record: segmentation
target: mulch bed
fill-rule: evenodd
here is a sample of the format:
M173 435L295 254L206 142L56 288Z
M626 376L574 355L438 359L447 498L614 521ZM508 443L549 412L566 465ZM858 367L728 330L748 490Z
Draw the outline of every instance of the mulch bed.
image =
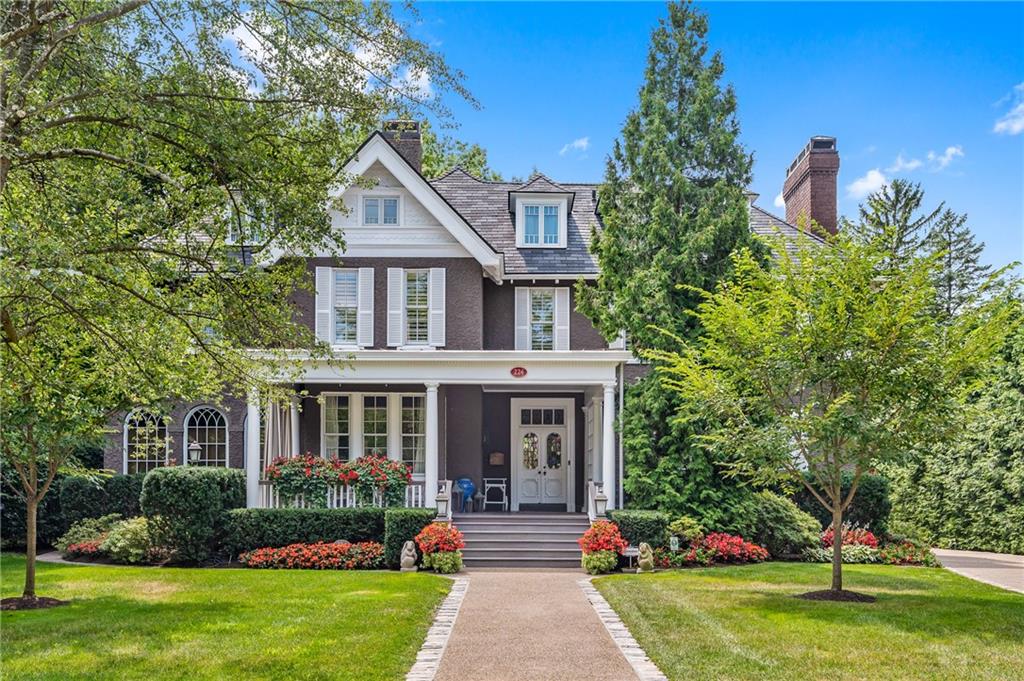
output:
M42 609L61 606L70 604L70 601L47 597L39 597L26 599L22 597L3 598L0 602L0 610L6 611L13 610L23 610Z
M847 590L831 590L829 589L809 592L797 595L796 598L808 600L871 603L876 602L876 597Z

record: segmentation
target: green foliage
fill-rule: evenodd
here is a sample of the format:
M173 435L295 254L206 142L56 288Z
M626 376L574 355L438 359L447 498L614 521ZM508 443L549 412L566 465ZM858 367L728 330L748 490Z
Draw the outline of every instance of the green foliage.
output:
M698 440L702 426L685 422L675 417L680 409L680 399L671 391L665 390L656 375L650 374L626 390L622 423L625 460L624 488L630 507L661 510L671 516L690 515L709 530L749 536L756 525L756 506L752 490L741 480L726 477L714 452Z
M402 547L406 541L414 540L419 533L436 519L436 510L427 508L390 508L385 511L384 522L384 534L385 562L390 567L397 567L400 563Z
M424 554L421 565L425 568L431 568L435 571L441 574L453 574L459 572L462 568L462 556L461 551L443 551L430 554Z
M420 124L422 150L421 173L430 180L439 177L457 166L461 168L471 175L480 179L490 181L500 181L503 177L488 165L487 151L477 144L459 141L447 135L441 136L434 132L428 120L423 120Z
M616 569L618 565L618 556L614 551L606 550L601 550L583 554L581 560L581 567L589 574L594 575L608 573Z
M245 478L242 470L185 466L154 469L148 473L144 481L141 502L142 509L149 521L154 544L165 547L173 552L175 560L188 563L197 563L208 559L221 541L227 528L226 511L244 504L245 492Z
M107 533L117 524L122 521L122 516L116 513L94 518L86 518L75 523L53 545L63 553L69 545L89 541L97 540Z
M856 544L842 545L841 552L842 562L846 564L860 564L875 563L879 561L879 549L864 545ZM818 546L805 549L802 554L803 559L808 562L829 563L833 561L833 547L822 548Z
M736 247L751 245L747 200L742 191L750 182L752 159L740 144L734 91L721 83L725 68L719 53L708 54L706 15L689 3L669 3L668 14L653 32L638 107L630 112L608 161L599 201L604 227L592 245L602 268L596 286L578 285L579 309L593 320L608 339L625 330L634 348L666 348L669 340L659 329L690 337L698 326L685 312L700 303L700 294L679 284L710 290L732 267L728 254Z
M60 504L66 522L70 525L82 519L116 513L127 519L141 514L139 499L145 474L133 474L102 477L73 475L65 477L60 482L59 490Z
M903 179L895 179L869 196L865 205L859 207L859 222L844 221L841 229L863 243L876 245L877 249L886 253L884 265L888 268L897 269L918 255L930 226L943 210L943 203L930 212L919 213L924 200L924 192L919 185Z
M668 527L670 518L667 514L659 511L641 510L616 510L609 512L610 520L617 524L622 536L630 545L637 546L644 542L648 543L652 548L666 545L668 538Z
M26 507L24 496L14 491L6 484L0 484L0 545L5 549L23 549L26 545ZM41 501L38 510L37 541L43 545L53 545L62 534L67 531L68 526L62 513L59 496L55 494L48 494ZM12 467L0 464L0 477L17 485L9 476L17 474ZM61 479L58 475L53 484L59 484Z
M885 475L866 473L861 476L857 490L850 504L844 512L844 521L870 530L880 536L886 536L889 532L889 521L892 505L890 498L890 482ZM820 524L818 530L830 526L832 522L831 514L813 495L803 484L795 488L793 498L799 508L814 517ZM850 471L842 471L841 476L841 494L844 498L849 492L855 475ZM803 477L807 482L814 484L813 476L808 472L804 472Z
M966 306L972 305L983 291L991 270L991 266L981 264L980 257L984 249L984 243L978 242L966 223L968 215L955 213L947 208L940 216L926 238L923 247L937 258L938 266L934 283L937 295L936 312L942 319L949 319L955 316Z
M963 402L975 386L981 369L1004 341L1012 311L1004 298L995 296L945 324L934 318L933 259L912 259L898 270L890 269L890 254L875 241L858 242L839 232L825 247L804 237L788 247L775 240L776 261L768 268L746 249L734 255L735 274L708 295L695 313L705 332L694 342L673 353L650 352L651 357L665 363L658 369L666 387L682 395L686 409L679 418L709 426L699 441L728 462L730 473L762 486L800 479L801 467L809 471L820 502L829 510L837 527L850 497L841 495L841 473L851 470L856 486L863 474L882 462L899 460L908 451L925 443L947 441L963 414ZM841 589L841 565L836 561L832 589Z
M147 518L142 516L118 522L111 527L100 549L116 562L134 564L145 562L150 552L151 544Z
M354 543L369 541L382 542L384 538L385 509L366 507L339 509L238 509L228 512L228 526L224 544L232 556L259 548L270 547L275 548L295 544L313 544L319 542L333 542L342 540Z
M920 537L930 544L948 548L1024 554L1024 441L1024 330L1019 317L1012 322L1015 332L1006 342L993 369L993 377L977 396L968 419L949 444L924 447L913 455L907 464L888 466L885 471L892 479L892 525L903 532Z
M705 536L705 529L697 520L689 516L684 515L671 522L668 527L669 533L681 539L684 543L689 544L700 542Z
M811 515L801 510L793 501L768 491L762 491L756 494L758 505L758 516L757 529L754 535L748 539L766 548L772 557L796 555L819 544L821 527L818 521Z

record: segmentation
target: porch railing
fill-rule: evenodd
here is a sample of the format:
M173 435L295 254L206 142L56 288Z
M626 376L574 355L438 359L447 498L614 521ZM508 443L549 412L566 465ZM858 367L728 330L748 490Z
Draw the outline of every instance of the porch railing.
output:
M310 506L301 494L290 498L282 498L276 489L274 483L268 480L260 480L259 508L306 508ZM357 502L354 487L347 484L339 483L328 488L327 495L327 508L352 508L362 505ZM405 506L412 508L422 508L425 504L425 490L423 481L413 481L406 487ZM375 492L373 500L368 506L379 507L384 506L380 492Z

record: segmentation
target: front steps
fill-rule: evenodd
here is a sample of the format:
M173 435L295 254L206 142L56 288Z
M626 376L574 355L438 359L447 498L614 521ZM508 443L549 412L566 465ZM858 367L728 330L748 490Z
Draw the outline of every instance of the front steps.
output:
M480 513L454 514L453 523L464 535L463 563L468 567L498 567L579 568L581 555L577 540L590 525L586 514L521 512L517 513Z

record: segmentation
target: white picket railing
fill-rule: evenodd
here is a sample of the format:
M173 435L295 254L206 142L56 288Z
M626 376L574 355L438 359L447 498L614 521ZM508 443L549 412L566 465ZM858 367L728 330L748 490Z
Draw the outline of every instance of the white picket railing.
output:
M301 494L290 499L282 499L273 482L268 480L260 480L259 508L307 508L307 503ZM354 488L346 484L337 484L328 488L327 497L327 508L351 508L359 506L357 502ZM420 481L413 481L406 487L405 507L418 508L424 507L424 483ZM380 492L375 492L371 506L379 507L383 505Z

